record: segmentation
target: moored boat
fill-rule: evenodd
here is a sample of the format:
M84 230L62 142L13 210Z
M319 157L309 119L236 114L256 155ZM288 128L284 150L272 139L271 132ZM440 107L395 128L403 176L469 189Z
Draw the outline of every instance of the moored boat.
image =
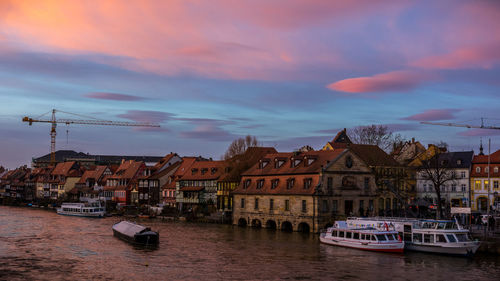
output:
M475 254L480 245L480 241L473 241L468 230L461 227L456 221L448 220L424 220L396 218L348 218L347 222L349 227L362 227L370 226L379 229L388 226L398 232L405 242L405 246L408 250L451 255L471 256Z
M159 244L159 236L158 232L151 231L150 227L147 227L127 221L120 221L112 226L113 234L117 237L127 242L134 244L149 246L154 246Z
M86 217L96 217L100 218L105 216L105 208L99 200L94 202L80 203L62 203L61 207L57 209L57 213L63 215L79 216Z
M384 230L378 230L374 228L348 228L345 221L337 221L334 226L329 228L324 232L320 234L320 242L327 244L352 248L371 251L384 252L402 253L404 249L404 242L401 240L396 231Z

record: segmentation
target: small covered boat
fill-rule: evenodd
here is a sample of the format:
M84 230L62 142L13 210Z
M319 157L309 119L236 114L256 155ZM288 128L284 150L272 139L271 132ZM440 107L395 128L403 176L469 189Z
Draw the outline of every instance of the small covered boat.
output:
M401 239L396 231L384 230L379 230L372 228L348 228L345 221L337 221L334 227L328 228L326 232L320 234L320 242L327 244L371 251L401 253L404 251L404 243Z
M159 236L158 232L151 231L150 228L127 221L122 221L113 225L113 235L127 242L134 244L149 246L155 246L159 244Z

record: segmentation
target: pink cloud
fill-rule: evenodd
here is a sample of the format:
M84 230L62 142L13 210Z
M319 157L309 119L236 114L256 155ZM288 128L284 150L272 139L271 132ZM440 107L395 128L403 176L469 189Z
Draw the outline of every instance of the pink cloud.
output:
M429 121L446 120L455 119L455 118L454 114L460 111L459 109L432 109L426 111L422 113L417 114L407 117L401 119L403 120L424 121Z
M395 71L386 73L378 74L373 76L352 78L346 79L332 83L326 86L331 90L352 93L384 92L407 91L415 88L423 82L425 78L423 75L414 72L406 71Z
M500 44L495 46L487 47L475 47L461 48L450 53L442 55L431 56L423 58L411 63L411 66L434 69L453 69L476 68L484 68L489 69L500 62Z
M144 100L144 98L136 96L124 94L115 93L99 92L94 92L92 93L88 93L83 96L96 99L112 100L119 101L135 101Z
M465 131L459 132L458 135L463 136L496 136L500 135L500 130L488 129L482 129L476 128L474 129L469 129Z
M173 114L165 112L153 111L130 110L129 110L127 113L117 115L118 117L127 119L132 120L136 122L157 123L160 123L167 120L171 119L173 116Z

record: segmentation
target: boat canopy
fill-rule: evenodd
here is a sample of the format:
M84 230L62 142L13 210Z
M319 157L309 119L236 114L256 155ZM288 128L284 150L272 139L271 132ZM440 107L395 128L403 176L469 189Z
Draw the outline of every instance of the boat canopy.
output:
M136 234L141 232L147 229L146 227L125 221L121 221L113 226L114 229L119 232L125 235L132 237Z

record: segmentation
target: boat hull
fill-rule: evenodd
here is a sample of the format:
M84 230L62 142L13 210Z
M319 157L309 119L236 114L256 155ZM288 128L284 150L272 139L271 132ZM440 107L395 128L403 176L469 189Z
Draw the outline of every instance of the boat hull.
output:
M475 254L480 245L480 242L472 242L468 243L454 243L455 245L436 245L422 244L406 243L406 247L408 250L415 251L431 253L449 255L467 256L471 256ZM448 243L451 244L453 243Z
M89 213L70 212L61 211L58 209L56 214L70 216L87 217L96 218L100 218L104 217L105 213L104 212L100 213L101 212Z
M376 243L366 243L332 239L330 238L320 237L320 242L325 244L338 246L352 248L362 250L379 252L398 253L403 253L404 249L404 243L386 243L382 244Z

